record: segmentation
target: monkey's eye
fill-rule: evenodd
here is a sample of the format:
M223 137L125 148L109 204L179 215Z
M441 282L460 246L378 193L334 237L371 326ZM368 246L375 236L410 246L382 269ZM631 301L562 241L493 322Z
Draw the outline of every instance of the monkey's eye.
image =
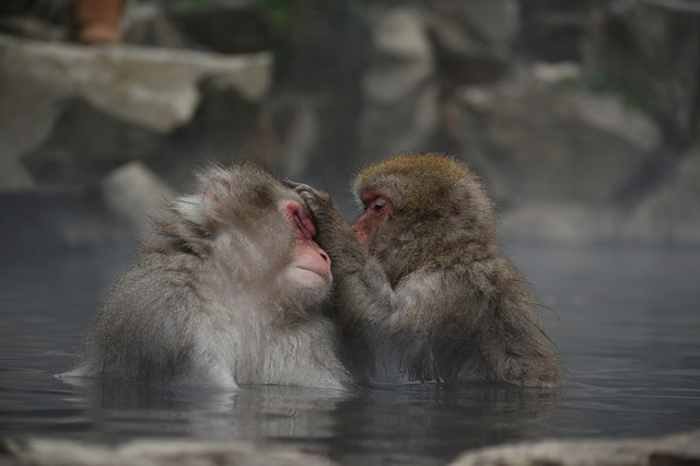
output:
M376 212L381 212L384 208L386 204L386 200L380 197L370 203L369 208Z

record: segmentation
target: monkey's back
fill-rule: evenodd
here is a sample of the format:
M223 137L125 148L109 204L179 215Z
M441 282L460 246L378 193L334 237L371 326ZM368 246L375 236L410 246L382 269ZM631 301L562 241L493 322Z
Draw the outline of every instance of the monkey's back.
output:
M193 329L201 311L201 303L193 282L197 265L196 259L184 254L147 253L143 255L137 264L121 277L111 291L97 316L93 331L87 342L86 366L87 375L101 375L145 381L158 380L172 380L185 374L191 365L191 357L194 340Z

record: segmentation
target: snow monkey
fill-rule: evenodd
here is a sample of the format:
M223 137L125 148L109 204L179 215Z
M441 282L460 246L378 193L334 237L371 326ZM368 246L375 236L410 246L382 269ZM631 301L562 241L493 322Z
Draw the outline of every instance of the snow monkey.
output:
M351 370L364 383L402 383L422 381L456 383L477 379L540 387L557 385L559 377L558 359L551 342L538 324L535 301L522 276L498 249L492 205L477 177L462 163L441 154L400 155L364 169L354 181L353 190L365 210L353 225L348 225L334 208L328 196L305 185L294 185L312 213L318 230L317 240L330 256L335 279L334 312L346 342L344 352Z
M228 168L212 167L199 176L199 193L177 199L157 221L155 238L145 246L137 263L115 286L98 316L81 367L65 375L90 376L102 375L135 380L235 387L241 384L278 384L338 388L345 387L350 379L337 356L335 326L321 313L333 283L329 256L314 240L316 230L311 216L299 195L269 174L249 163Z

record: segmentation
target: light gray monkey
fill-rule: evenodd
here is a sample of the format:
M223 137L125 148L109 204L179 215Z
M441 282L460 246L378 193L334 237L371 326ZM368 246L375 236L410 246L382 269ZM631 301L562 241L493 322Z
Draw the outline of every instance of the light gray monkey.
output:
M335 326L321 314L332 285L330 259L314 240L315 226L301 198L271 175L250 164L241 164L228 169L214 167L201 174L199 193L176 200L167 214L158 220L155 238L145 246L136 265L122 277L109 296L88 339L84 362L67 376L107 376L151 382L191 383L233 387L243 384L279 384L339 388L346 386L350 379L336 355Z

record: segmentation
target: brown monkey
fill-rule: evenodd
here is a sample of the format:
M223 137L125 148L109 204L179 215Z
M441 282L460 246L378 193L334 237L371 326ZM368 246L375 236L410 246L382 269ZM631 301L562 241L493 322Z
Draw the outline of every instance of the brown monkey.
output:
M296 187L314 215L318 232L317 241L330 254L335 280L336 316L345 335L349 364L359 377L370 383L423 381L456 382L476 378L528 386L553 386L559 381L558 361L550 341L544 334L535 317L535 301L524 280L508 259L502 256L497 246L493 208L478 179L465 165L445 156L427 154L398 156L369 167L360 173L354 183L355 194L364 207L364 212L351 228L332 206L328 196L303 185Z
M315 226L300 196L265 172L251 165L243 164L228 169L214 167L200 175L200 193L175 200L168 215L158 221L156 238L145 247L137 264L117 284L98 317L94 331L88 343L85 362L68 376L104 375L146 381L207 384L232 387L242 384L283 384L341 388L349 378L335 353L335 326L321 314L332 284L330 259L314 240Z

